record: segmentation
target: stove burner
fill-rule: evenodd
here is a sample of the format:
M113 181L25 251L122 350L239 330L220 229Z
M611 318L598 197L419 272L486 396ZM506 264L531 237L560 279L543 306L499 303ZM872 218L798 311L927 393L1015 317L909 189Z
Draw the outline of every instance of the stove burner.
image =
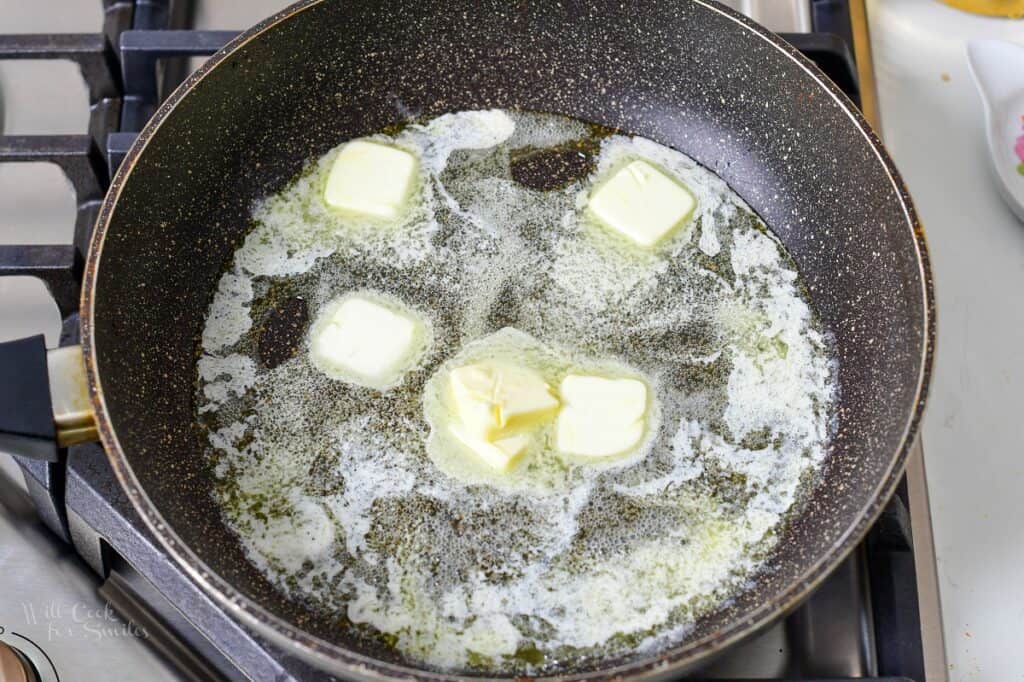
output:
M47 161L58 165L72 182L78 207L72 245L0 246L0 275L31 275L44 281L64 318L62 346L78 342L77 306L84 254L103 194L137 133L161 101L187 74L186 57L211 54L237 34L229 31L184 30L190 3L167 0L125 0L105 3L102 33L71 35L0 35L0 59L71 59L79 65L89 90L90 118L88 133L77 135L0 136L0 162ZM62 451L59 463L18 460L40 517L60 537L71 544L104 581L99 591L124 617L151 634L148 640L188 679L331 679L256 637L219 608L176 565L145 528L118 485L99 444L87 444ZM784 625L749 643L733 648L712 665L686 679L720 679L739 674L737 664L759 656L765 669L741 674L788 680L839 679L924 680L924 652L914 550L905 481L861 546ZM783 36L821 67L854 102L861 100L852 45L850 4L844 0L810 0L814 33ZM0 642L0 667L21 660Z

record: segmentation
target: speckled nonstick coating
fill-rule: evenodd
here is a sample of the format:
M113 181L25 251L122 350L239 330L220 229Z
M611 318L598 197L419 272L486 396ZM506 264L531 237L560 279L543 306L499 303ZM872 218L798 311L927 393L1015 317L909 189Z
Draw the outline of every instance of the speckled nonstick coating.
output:
M328 0L301 3L242 35L187 81L155 115L121 167L104 204L89 256L82 307L86 357L103 440L114 469L143 518L176 558L215 598L268 638L334 672L364 677L438 675L408 668L391 653L357 649L332 622L289 603L247 562L215 506L193 422L196 341L216 280L244 234L250 202L282 188L307 162L342 141L408 120L458 110L505 107L561 113L649 137L687 153L723 177L768 222L796 260L824 323L835 334L840 360L839 426L824 479L783 537L758 583L725 608L702 620L685 641L658 657L595 661L564 672L572 676L648 676L674 673L762 626L799 602L856 545L896 485L920 417L930 368L934 326L933 296L924 244L912 206L890 160L859 114L828 80L789 46L733 13L701 0L537 3L401 0L387 4Z

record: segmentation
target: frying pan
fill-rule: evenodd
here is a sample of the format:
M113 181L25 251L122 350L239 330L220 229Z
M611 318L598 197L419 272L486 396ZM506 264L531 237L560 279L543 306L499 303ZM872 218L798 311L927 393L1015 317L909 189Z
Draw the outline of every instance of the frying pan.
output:
M698 622L682 642L660 653L568 664L560 673L573 678L666 676L692 666L796 606L856 546L895 488L918 426L929 376L934 335L933 293L924 242L911 202L893 164L859 113L815 67L779 38L723 7L706 0L532 3L408 0L388 2L308 0L282 12L241 35L188 79L157 112L121 165L102 208L88 255L81 306L82 349L50 358L56 401L83 365L96 427L114 470L142 518L179 564L225 608L270 640L332 672L356 678L441 678L439 673L416 669L392 652L350 639L331 619L284 599L250 563L220 517L192 415L197 341L217 279L245 234L252 200L280 190L311 160L346 139L371 134L386 126L454 111L499 107L560 113L644 136L682 151L723 177L777 234L796 261L824 326L834 334L839 363L838 427L823 475L749 589ZM7 377L42 366L39 343L11 347L1 360ZM88 435L88 427L71 419L57 431L63 444Z

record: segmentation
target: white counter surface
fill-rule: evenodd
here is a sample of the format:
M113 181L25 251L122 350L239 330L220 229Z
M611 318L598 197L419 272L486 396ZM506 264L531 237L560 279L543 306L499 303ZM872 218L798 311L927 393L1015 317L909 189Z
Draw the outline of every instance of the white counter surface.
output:
M909 187L926 231L936 278L939 335L936 368L923 434L951 679L1000 682L1024 679L1024 409L1024 226L999 199L987 158L981 104L969 75L964 54L966 40L977 36L1024 42L1024 21L982 18L956 11L931 0L869 0L868 5L884 139Z

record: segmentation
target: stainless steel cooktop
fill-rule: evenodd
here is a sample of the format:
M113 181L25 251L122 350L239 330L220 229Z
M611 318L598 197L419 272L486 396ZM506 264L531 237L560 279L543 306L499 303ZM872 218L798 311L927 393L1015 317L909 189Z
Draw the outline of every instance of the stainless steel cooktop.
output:
M0 681L24 664L41 680L99 680L250 679L331 679L260 641L215 606L173 564L138 522L111 474L99 445L73 446L59 465L19 462L0 454ZM67 134L91 140L100 156L114 168L152 107L138 81L139 69L151 80L157 68L165 88L233 34L286 5L285 0L175 2L171 0L52 0L32 2L0 0L0 46L0 91L4 136ZM801 609L755 639L734 648L691 679L830 679L878 676L944 679L945 669L924 474L918 446L905 484L867 541ZM0 268L17 248L3 245L61 245L83 240L94 214L96 199L77 202L60 169L32 146L44 138L4 137L0 143ZM797 34L791 39L855 97L861 96L869 117L874 102L865 36L861 0L733 0L728 3L777 31ZM42 282L28 277L0 277L0 341L45 332L49 346L75 340L77 317L62 318ZM98 50L121 65L125 90L101 91L70 62L46 53L47 41L23 34L80 33L75 44L83 51ZM8 163L18 152L37 161ZM64 296L65 313L71 312L71 294ZM113 43L104 48L100 28ZM170 35L166 28L195 29Z

